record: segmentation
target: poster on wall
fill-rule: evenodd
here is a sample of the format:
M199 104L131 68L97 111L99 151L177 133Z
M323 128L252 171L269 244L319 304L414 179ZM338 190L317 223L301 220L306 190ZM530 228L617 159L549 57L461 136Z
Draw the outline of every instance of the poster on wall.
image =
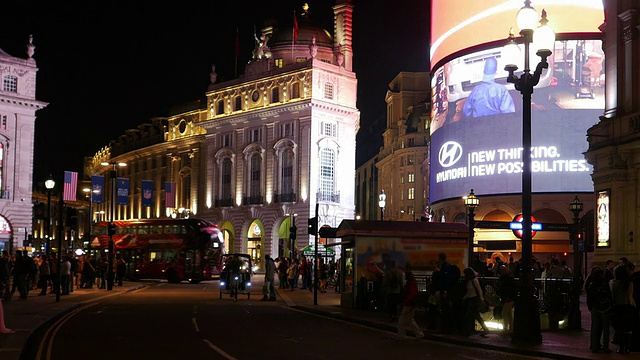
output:
M611 246L610 237L610 224L609 197L610 199L609 191L599 191L597 201L597 241L596 246L599 248L606 248Z
M460 269L464 268L466 248L466 243L462 242L454 244L449 241L444 241L440 243L432 241L418 240L411 238L376 238L372 239L359 239L356 246L357 279L364 277L368 280L373 281L381 279L385 269L389 268L394 261L401 270L406 270L431 272L436 270L438 266L438 257L439 253L445 253L449 263L457 265Z

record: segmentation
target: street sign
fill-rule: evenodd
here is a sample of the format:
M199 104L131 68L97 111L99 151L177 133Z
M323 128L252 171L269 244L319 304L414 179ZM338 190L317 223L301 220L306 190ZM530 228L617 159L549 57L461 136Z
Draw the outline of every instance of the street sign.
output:
M477 228L501 229L509 229L510 227L510 222L494 221L474 221L474 227Z

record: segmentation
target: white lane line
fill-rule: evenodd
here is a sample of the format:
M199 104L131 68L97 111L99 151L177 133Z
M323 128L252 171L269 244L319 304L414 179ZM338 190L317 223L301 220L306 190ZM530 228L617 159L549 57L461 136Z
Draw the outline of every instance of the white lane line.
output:
M237 360L236 358L228 354L221 349L212 344L211 342L205 339L202 341L215 351L224 357L229 360Z

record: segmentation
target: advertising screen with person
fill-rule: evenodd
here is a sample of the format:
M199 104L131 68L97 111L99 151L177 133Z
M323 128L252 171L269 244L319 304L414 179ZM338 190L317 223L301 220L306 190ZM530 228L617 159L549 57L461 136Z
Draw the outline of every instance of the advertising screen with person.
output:
M522 178L522 95L506 79L505 62L501 55L501 48L489 48L451 60L435 71L432 80L432 109L430 167L430 198L431 202L463 197L472 187L479 194L513 194L521 192ZM586 131L597 122L604 109L604 56L600 40L575 40L556 41L549 63L532 95L532 184L534 193L594 191L591 178L592 168L581 153L587 150Z

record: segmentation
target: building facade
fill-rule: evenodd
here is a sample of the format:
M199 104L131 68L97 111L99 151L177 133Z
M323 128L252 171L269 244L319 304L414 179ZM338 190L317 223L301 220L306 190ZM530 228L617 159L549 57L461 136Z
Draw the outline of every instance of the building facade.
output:
M334 35L305 20L300 19L296 42L292 25L264 27L257 39L252 60L248 63L242 77L218 84L214 66L210 75L211 84L206 93L206 104L130 130L86 161L85 176L106 174L118 163L127 163L126 167L116 169L118 177L129 178L131 185L128 206L117 205L113 219L159 218L173 216L191 216L211 220L220 226L224 234L226 251L250 253L258 264L264 255L289 256L310 243L306 220L317 215L321 226L337 227L343 219L354 219L355 139L359 124L359 112L356 106L357 79L352 69L352 5L347 1L338 1L334 8ZM153 180L153 207L142 207L141 180ZM105 203L92 205L94 215L103 212L108 221L111 197L109 188L105 187ZM165 183L175 183L173 198L167 204Z
M600 27L603 39L603 47L607 60L604 71L606 79L604 112L596 125L588 129L587 136L589 147L585 155L594 170L592 176L595 193L596 218L595 261L602 263L609 259L616 261L621 257L625 257L634 262L640 261L640 248L639 241L634 239L640 234L640 213L639 209L640 189L638 182L640 175L640 86L640 71L636 65L640 59L640 39L638 35L640 28L640 4L632 1L614 1L604 0L604 5L606 16L604 24Z
M0 78L2 82L0 89L0 250L11 250L16 247L23 247L23 241L28 240L32 227L32 183L36 111L45 108L47 103L36 100L36 81L38 69L34 57L35 46L30 35L26 48L26 58L13 56L0 49Z

